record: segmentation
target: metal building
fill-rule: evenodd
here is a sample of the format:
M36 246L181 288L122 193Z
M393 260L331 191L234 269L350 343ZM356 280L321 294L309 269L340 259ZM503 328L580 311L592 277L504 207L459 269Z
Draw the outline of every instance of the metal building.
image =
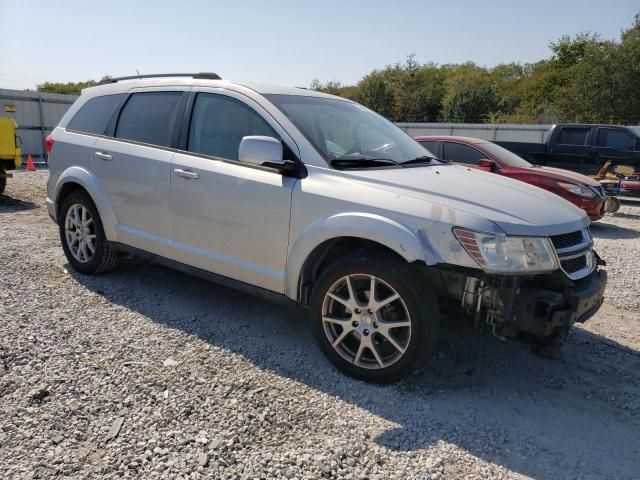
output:
M520 142L543 143L546 135L552 125L497 124L478 124L456 123L397 123L398 126L411 136L444 135L463 136L483 139L491 141L501 141Z
M35 163L47 163L47 157L44 148L44 140L78 96L31 91L0 89L0 116L8 116L15 119L18 125L17 133L21 142L22 156L26 158L30 153Z

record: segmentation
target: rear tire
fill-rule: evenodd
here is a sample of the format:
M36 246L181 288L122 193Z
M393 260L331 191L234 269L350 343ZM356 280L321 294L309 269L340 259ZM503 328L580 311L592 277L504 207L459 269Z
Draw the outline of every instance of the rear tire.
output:
M68 261L76 271L87 274L98 274L106 272L115 267L118 259L118 255L106 238L98 211L89 195L83 191L74 191L66 197L62 203L58 220L62 246Z
M7 181L6 172L4 169L0 169L0 194L3 194L5 190Z
M348 375L363 380L376 383L392 383L408 376L417 368L424 364L435 348L439 332L439 310L436 296L414 274L409 264L390 257L381 257L362 254L340 259L328 267L320 276L313 288L310 305L311 327L315 338L326 357L339 369Z

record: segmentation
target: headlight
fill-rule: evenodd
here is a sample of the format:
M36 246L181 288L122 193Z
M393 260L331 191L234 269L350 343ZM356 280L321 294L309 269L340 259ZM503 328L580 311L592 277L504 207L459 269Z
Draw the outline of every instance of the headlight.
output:
M558 268L556 257L549 239L537 237L514 237L503 234L498 234L472 231L459 228L454 228L453 232L469 255L487 272L502 273L530 273L552 271Z
M557 182L560 187L564 190L568 192L582 197L591 198L595 197L595 193L590 189L586 187L575 184L562 182Z

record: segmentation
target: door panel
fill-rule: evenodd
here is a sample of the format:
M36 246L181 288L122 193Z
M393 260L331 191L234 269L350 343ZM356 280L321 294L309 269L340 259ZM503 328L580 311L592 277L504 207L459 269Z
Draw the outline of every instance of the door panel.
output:
M172 230L170 213L170 171L173 152L150 146L139 145L112 139L100 138L94 146L94 154L91 161L93 170L101 181L103 187L112 204L118 223L116 230L120 242L170 258L172 252L171 247Z
M201 157L177 152L173 160L171 179L171 199L173 211L174 247L177 261L280 293L284 292L284 275L288 242L291 196L296 179L285 177L278 173L250 167L234 162ZM174 171L191 172L193 179Z
M558 131L554 132L555 136L550 143L547 159L548 166L582 172L589 169L593 159L590 144L591 127L559 127Z
M605 128L598 128L597 145L598 165L601 166L608 161L612 161L616 165L627 165L634 166L636 170L640 170L640 151L636 151L637 142L635 138L629 133L621 129Z

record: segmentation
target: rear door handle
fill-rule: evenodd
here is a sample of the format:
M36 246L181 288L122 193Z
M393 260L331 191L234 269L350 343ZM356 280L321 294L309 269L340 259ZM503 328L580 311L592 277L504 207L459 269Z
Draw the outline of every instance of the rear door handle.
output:
M102 152L95 152L94 154L95 158L105 161L110 161L112 160L112 156L109 154Z
M197 179L199 178L199 174L191 170L175 169L173 170L174 174L180 177L191 179Z

